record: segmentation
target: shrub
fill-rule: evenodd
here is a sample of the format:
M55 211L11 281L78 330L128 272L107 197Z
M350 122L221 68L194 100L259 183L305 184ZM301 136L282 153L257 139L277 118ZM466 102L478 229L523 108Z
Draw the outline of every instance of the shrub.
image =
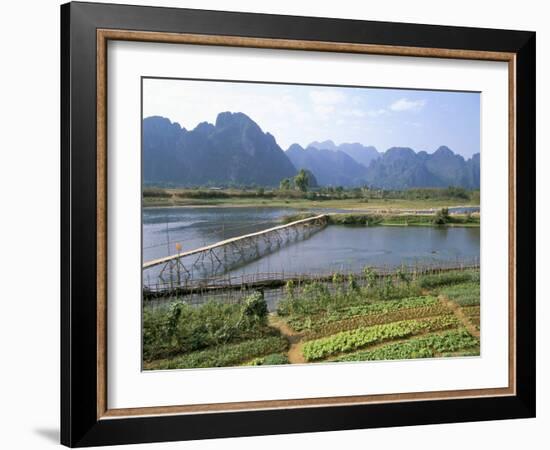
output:
M214 346L247 339L260 337L275 333L267 325L267 306L262 294L253 294L245 300L242 305L238 304L229 305L210 302L200 306L192 306L179 302L173 304L169 307L156 310L144 309L143 318L143 358L147 360L166 358L178 354L191 352Z
M365 266L363 270L365 277L367 281L367 288L371 288L374 287L378 274L377 273L374 269L368 266Z
M310 315L326 308L330 303L332 298L327 286L325 284L317 282L313 282L308 284L304 287L299 295L292 291L293 295L291 296L287 295L284 299L279 302L277 309L278 314L282 316L295 315Z
M450 216L449 213L448 208L442 208L441 210L437 211L437 212L434 218L434 224L441 225L447 224L450 220Z
M359 287L356 279L354 275L353 274L349 274L348 279L348 289L352 291L357 291Z
M176 193L176 196L180 198L206 199L230 198L230 196L228 193L218 190L205 191L201 190L186 190L188 191L180 192Z
M377 215L361 214L353 213L355 214L329 214L329 223L334 225L363 226L370 226L378 224L382 221L382 217Z
M150 188L144 188L142 194L144 198L170 198L171 194L166 191L162 189Z
M246 298L242 307L241 320L245 322L247 327L265 326L267 322L268 307L262 292L255 292L255 293Z

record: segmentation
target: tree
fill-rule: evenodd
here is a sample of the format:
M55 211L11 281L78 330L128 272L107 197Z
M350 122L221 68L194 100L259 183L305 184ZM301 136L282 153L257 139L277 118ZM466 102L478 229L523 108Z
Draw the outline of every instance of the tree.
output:
M448 208L442 208L441 210L437 211L437 212L434 218L434 223L438 225L443 225L449 222L450 221L450 217Z
M290 190L291 188L291 182L290 178L285 178L280 182L280 186L279 186L281 190Z
M301 169L298 174L294 177L294 183L297 188L302 192L306 192L309 184L309 178L307 172L303 169Z
M245 299L244 304L241 310L241 317L238 323L248 326L265 326L267 323L268 310L263 291L256 291Z

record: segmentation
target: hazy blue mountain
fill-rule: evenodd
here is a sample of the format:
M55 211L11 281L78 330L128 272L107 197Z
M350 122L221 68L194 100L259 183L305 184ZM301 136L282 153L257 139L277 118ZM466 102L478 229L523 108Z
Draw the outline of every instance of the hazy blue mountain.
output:
M333 150L333 151L337 150L337 147L335 143L331 140L327 140L321 142L315 141L311 142L308 146L309 147L314 147L321 150L325 149L326 150Z
M188 131L168 119L160 117L150 117L143 120L143 178L145 183L161 183L185 186L188 185L225 184L277 186L281 179L294 176L297 171L283 150L279 147L271 134L263 132L255 122L243 113L224 112L219 114L215 124L201 123L195 129Z
M424 155L417 155L412 149L408 148L395 147L387 150L379 159L372 162L367 171L366 181L368 185L388 189L401 189L413 187L424 187L440 185L439 179L434 179L426 168Z
M464 157L454 154L447 146L441 146L432 154L426 159L426 168L432 173L437 175L444 185L450 185L465 186L471 183L470 182L466 168Z
M481 154L477 153L472 156L472 158L466 161L467 166L471 184L477 188L480 188L480 155Z
M359 143L343 143L337 146L330 140L322 142L313 142L307 147L314 147L318 149L338 150L342 151L352 157L357 162L367 167L369 166L372 161L379 158L380 154L374 146L364 146Z
M388 149L385 153L379 153L375 147L363 145L359 143L344 143L337 146L333 141L312 142L306 150L313 148L320 150L340 151L345 153L368 169L362 180L357 179L357 173L354 173L350 180L343 176L338 177L344 186L363 184L390 189L401 189L415 187L446 187L451 185L469 188L479 188L480 171L479 154L474 155L471 159L465 161L463 157L453 152L447 146L441 146L432 154L422 151L417 153L411 148L396 147ZM316 161L317 167L332 163L330 156L325 154L325 161ZM317 174L316 169L311 165L312 172ZM306 164L302 157L301 164Z
M316 188L319 187L319 184L314 174L309 170L305 169L305 171L308 177L308 187L312 188Z
M388 189L400 189L418 187L446 187L451 185L469 188L479 188L480 172L480 155L476 154L470 159L466 160L444 145L431 154L424 151L416 153L413 149L405 147L394 147L381 154L373 147L368 147L357 143L336 145L333 141L312 142L306 149L295 143L285 152L279 147L271 134L263 132L255 122L243 113L224 112L219 114L214 124L203 122L191 131L163 117L156 116L143 119L143 179L145 183L184 186L215 184L278 186L282 179L295 176L298 170L305 169L311 174L311 186L356 186L365 185Z
M470 160L465 161L463 157L452 152L448 147L442 146L434 154L429 154L423 151L416 153L411 148L402 148L396 147L388 149L379 159L372 162L368 169L366 179L368 185L389 189L402 189L416 187L437 187L458 186L469 188L479 188L479 154L474 155Z
M297 144L292 144L286 152L287 155L298 170L303 168L312 172L316 178L319 185L326 186L355 186L363 184L365 176L367 171L365 167L357 162L347 154L339 150L320 149L310 146L306 149Z
M143 121L142 136L142 157L143 175L144 181L151 181L164 183L173 181L186 176L189 166L185 164L185 155L181 152L177 151L177 145L182 136L187 132L177 123L172 123L169 119L156 116L147 118Z

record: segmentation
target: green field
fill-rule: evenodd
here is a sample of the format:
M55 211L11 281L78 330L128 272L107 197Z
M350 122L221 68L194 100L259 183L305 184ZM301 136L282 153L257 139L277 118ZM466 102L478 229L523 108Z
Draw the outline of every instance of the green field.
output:
M304 198L300 193L292 192L292 198L279 197L276 191L258 196L253 192L237 190L216 191L153 189L144 194L143 201L144 207L281 207L295 209L297 213L289 214L281 219L281 223L288 223L316 215L324 209L328 211L329 225L364 226L395 226L399 227L414 226L480 227L480 213L466 214L447 214L446 208L454 206L475 206L480 203L476 192L469 201L462 198L432 196L428 198L416 198L409 194L392 192L390 198L351 198L351 193L344 193L341 199L330 198L321 201ZM354 212L334 213L334 209L346 209ZM392 198L399 195L411 198ZM308 209L316 209L315 213L309 212Z
M180 302L158 309L144 309L143 322L143 353L145 369L166 369L233 366L244 365L271 365L316 362L339 362L479 355L479 333L480 319L478 270L450 271L416 277L398 270L390 275L380 275L367 267L361 280L336 274L331 283L312 282L299 288L289 283L275 313L268 313L265 301L260 293L253 294L238 304L226 305L210 303L200 306L190 306Z
M143 207L199 206L210 207L216 206L235 207L288 207L298 209L320 208L335 209L346 209L363 211L414 210L436 209L455 206L479 206L479 191L466 191L457 193L450 188L440 189L418 189L403 191L389 191L352 189L332 190L325 189L307 192L291 191L283 191L276 189L267 190L263 188L251 189L230 188L213 190L206 188L149 188L143 190Z

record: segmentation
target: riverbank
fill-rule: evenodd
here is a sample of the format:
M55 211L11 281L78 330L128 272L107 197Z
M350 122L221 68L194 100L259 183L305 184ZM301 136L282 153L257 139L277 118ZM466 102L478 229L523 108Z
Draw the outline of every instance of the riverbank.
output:
M183 198L172 196L167 198L144 197L143 202L143 208L164 207L265 207L303 209L341 209L363 211L381 211L396 212L436 210L441 208L478 207L480 201L467 201L463 199L445 199L431 200L417 199L413 200L405 199L378 199L365 201L364 199L349 199L311 200L300 198L287 199L283 198L240 198L236 197L207 199L191 198Z
M147 187L143 190L143 207L150 207L288 207L298 209L312 209L316 208L331 209L367 210L432 210L447 207L459 207L478 206L480 201L479 190L468 190L454 187L442 188L423 188L399 190L387 190L363 188L321 187L306 191L256 187L258 188L199 188L171 188Z
M331 213L327 214L328 220L328 225L359 226L438 226L461 227L480 227L480 217L479 213L467 214L451 214L443 216L435 211L431 214L416 214L404 213L398 214L381 211L372 213ZM283 223L288 223L314 216L314 213L300 213L298 214L285 216L282 220Z

